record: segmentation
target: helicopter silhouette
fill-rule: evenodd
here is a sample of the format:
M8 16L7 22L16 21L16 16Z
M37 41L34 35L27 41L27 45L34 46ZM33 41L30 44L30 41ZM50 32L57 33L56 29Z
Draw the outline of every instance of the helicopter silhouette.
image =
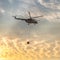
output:
M28 11L29 16L30 17L25 19L23 18L17 18L16 16L12 16L17 20L21 20L26 22L27 24L28 22L28 25L32 23L34 24L38 24L38 22L33 18L43 17L43 15L34 17L31 17L30 11L29 13Z

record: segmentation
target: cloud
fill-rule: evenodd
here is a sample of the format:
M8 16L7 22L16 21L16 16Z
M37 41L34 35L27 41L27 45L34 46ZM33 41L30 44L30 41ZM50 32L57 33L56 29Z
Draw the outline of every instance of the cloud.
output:
M1 14L5 13L5 10L3 8L0 8L0 13L3 13Z
M60 12L50 12L44 16L44 20L45 19L51 22L60 22Z
M60 1L56 0L50 0L47 2L44 0L38 0L40 4L47 8L55 9L59 9L60 11Z
M10 2L8 3L13 3L13 0L7 0Z
M23 59L23 60L27 60L27 57L28 57L28 60L30 59L30 60L33 60L35 58L36 60L39 60L42 57L43 58L47 57L47 58L52 58L52 57L59 57L60 55L59 52L60 52L60 44L59 43L60 43L60 41L59 40L49 41L49 40L42 39L41 41L40 40L39 41L38 40L30 40L30 41L29 40L21 40L20 38L10 38L10 36L0 36L0 55L1 55L1 57L4 57L5 56L5 58L7 58L6 60L9 60L8 57L11 58L10 60L19 60L20 59L22 60L22 55L26 59ZM30 44L27 44L27 41L29 41L30 42ZM19 57L17 59L15 57ZM53 52L52 54L51 52ZM11 57L11 56L13 56ZM7 53L6 53L7 52ZM39 53L39 54L38 54ZM28 55L29 54L29 55ZM30 58L31 58L31 59Z

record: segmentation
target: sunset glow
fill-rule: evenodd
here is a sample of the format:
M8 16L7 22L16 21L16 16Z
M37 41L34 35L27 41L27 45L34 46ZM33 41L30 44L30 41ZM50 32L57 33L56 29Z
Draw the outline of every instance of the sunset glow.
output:
M0 60L60 60L60 0L0 0Z
M8 60L12 59L10 60L34 60L32 59L37 60L46 58L47 59L51 58L49 59L54 58L60 58L60 43L59 45L60 41L58 39L56 42L56 40L53 42L49 42L45 40L39 41L41 42L36 41L31 41L31 43L31 44L27 45L26 42L27 41L19 41L19 39L11 39L11 41L9 41L10 39L6 37L1 37L0 40L1 40L0 45L0 58L5 58L0 60L8 59L6 60L10 59ZM33 42L34 42L33 45L32 42Z

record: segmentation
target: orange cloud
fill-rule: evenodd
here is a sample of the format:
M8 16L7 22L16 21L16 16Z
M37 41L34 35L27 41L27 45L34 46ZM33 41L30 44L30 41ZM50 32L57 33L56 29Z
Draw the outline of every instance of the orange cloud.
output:
M47 58L52 58L52 57L56 58L60 58L60 43L59 45L60 41L59 40L55 40L52 42L50 42L46 40L42 40L38 41L39 40L34 40L30 41L30 44L25 43L28 41L26 40L19 40L19 38L11 39L10 39L7 37L0 37L0 42L1 40L0 44L2 41L3 45L1 43L0 46L0 58L4 58L14 60L15 59L16 60L20 60L18 59L23 60L31 60L35 59L35 60Z

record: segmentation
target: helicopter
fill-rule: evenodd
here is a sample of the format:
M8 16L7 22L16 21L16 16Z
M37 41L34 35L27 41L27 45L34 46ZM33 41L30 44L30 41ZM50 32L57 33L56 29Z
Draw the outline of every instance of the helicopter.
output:
M15 18L13 19L25 21L27 24L28 22L28 25L32 23L34 24L38 24L38 22L33 18L43 17L43 15L34 17L31 17L30 11L29 13L28 11L29 16L30 17L25 19L23 18L17 18L16 16L12 16Z

